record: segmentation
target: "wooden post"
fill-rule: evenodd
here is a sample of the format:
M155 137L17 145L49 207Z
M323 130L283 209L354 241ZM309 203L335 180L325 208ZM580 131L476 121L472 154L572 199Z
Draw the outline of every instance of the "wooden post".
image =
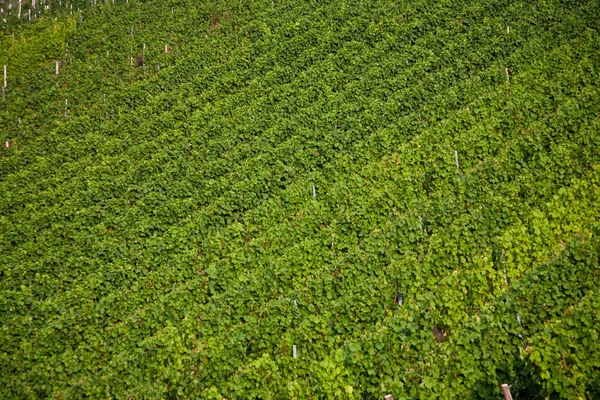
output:
M510 388L508 384L502 384L501 387L502 388L505 399L506 400L513 400L512 397L510 390Z
M59 76L59 74L60 62L58 61L56 61L56 75Z
M458 152L456 149L454 152L455 157L455 161L457 169L460 169L459 163Z
M393 400L393 396L390 394L387 395L383 398L386 400Z
M297 349L296 345L293 345L293 357L294 359L297 358Z
M313 198L316 199L316 189L314 184L313 183L312 188Z
M505 72L506 80L507 84L509 81L509 69L507 68L505 68Z
M19 6L18 17L20 20L21 16L21 12L22 0L19 0Z
M3 86L4 88L7 87L7 65L4 65L4 81Z

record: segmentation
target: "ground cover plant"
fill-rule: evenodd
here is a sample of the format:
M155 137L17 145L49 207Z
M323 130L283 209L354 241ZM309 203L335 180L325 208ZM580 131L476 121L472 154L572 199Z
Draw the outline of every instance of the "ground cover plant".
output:
M2 398L228 399L345 398L380 399L389 392L397 399L434 398L501 399L500 383L508 383L515 398L600 398L600 33L600 3L593 1L370 0L366 1L134 1L22 1L2 1L0 65L8 67L0 110L0 392Z

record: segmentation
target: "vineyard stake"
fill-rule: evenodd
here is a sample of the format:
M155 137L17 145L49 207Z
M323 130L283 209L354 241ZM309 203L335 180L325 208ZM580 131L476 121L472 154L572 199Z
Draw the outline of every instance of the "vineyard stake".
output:
M511 394L509 385L505 384L502 384L501 387L502 388L505 399L506 400L513 400Z
M509 83L509 70L510 69L506 68L505 69L506 82Z
M312 188L313 198L316 199L316 189L314 184L313 183Z
M507 271L506 270L505 265L504 267L505 254L504 249L501 253L500 263L503 265L503 274L504 280L506 285L508 285Z
M457 169L460 169L459 163L458 152L456 149L454 152L455 157L455 161Z
M401 293L399 292L398 291L395 299L395 303L398 304L399 307L402 307L403 303L403 297Z
M390 394L389 394L385 396L384 399L385 400L393 400L393 396Z
M21 16L21 12L22 0L19 0L19 8L18 17L20 20Z
M7 87L7 65L4 65L4 81L3 86L4 88Z
M56 75L59 76L59 70L60 62L58 61L56 61Z
M293 358L296 359L297 357L297 349L296 345L293 345Z

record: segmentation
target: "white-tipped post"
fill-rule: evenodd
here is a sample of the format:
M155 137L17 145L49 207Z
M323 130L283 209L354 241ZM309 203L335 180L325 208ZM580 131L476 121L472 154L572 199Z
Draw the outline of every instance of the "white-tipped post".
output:
M501 386L505 399L506 400L513 400L511 394L509 385L505 384L502 384Z
M458 152L456 149L454 152L455 158L455 162L457 169L460 169L459 162Z
M293 345L293 358L296 359L297 357L297 349L296 345Z
M314 183L312 186L312 190L313 198L316 199L316 189Z

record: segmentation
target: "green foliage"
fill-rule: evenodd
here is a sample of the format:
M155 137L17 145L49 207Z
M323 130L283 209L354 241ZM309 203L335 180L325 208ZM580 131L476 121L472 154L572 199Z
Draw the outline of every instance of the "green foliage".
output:
M447 1L271 2L122 1L74 4L81 12L55 6L29 22L9 14L1 39L10 71L6 99L0 106L0 156L0 391L1 398L383 398L500 398L500 383L509 383L517 398L594 398L600 396L598 339L600 174L600 46L598 2ZM56 59L62 61L60 76L53 75Z
M67 18L58 22L43 19L27 28L18 29L10 34L4 33L0 36L0 45L4 51L0 55L0 65L7 65L8 84L12 85L13 78L20 80L30 78L32 74L35 75L53 66L49 65L52 61L61 59L65 55L66 37L74 31L75 22L73 18Z

